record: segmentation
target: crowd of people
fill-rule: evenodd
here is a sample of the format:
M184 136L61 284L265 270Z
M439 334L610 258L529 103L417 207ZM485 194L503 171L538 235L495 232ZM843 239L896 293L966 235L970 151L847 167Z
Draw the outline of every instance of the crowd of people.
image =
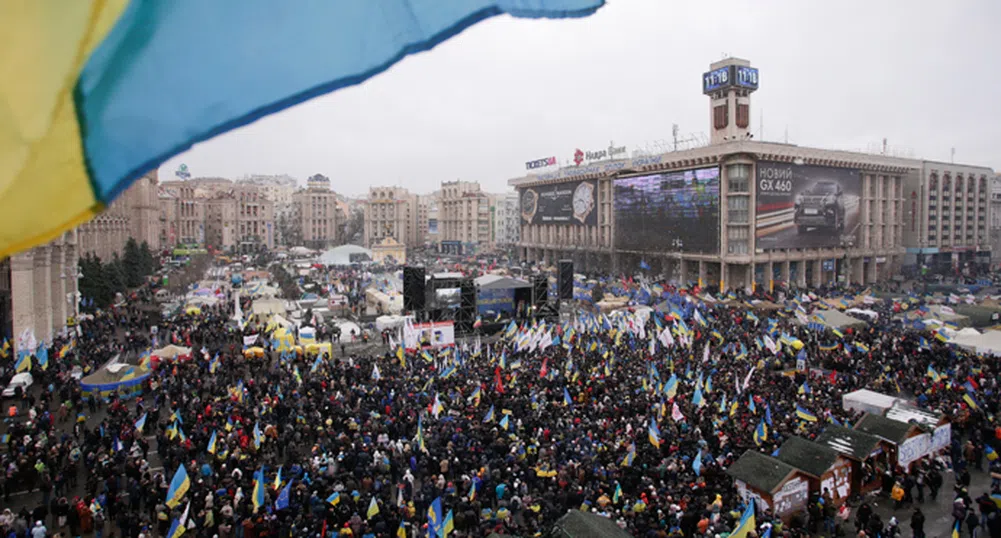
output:
M910 399L951 418L953 443L940 457L904 471L885 469L886 494L902 504L936 498L945 473L957 477L955 516L967 533L1001 537L1001 516L986 492L969 492L970 470L997 469L999 365L890 320L894 305L880 301L868 307L882 314L861 330L834 331L797 323L796 308L810 312L812 298L797 294L787 310L761 311L710 301L665 285L659 298L674 306L646 317L581 312L568 322L528 320L497 337L468 339L451 348L405 350L395 341L374 354L336 347L332 357L277 350L265 335L265 357L244 359L242 331L232 323L232 300L163 321L154 319L146 289L126 305L98 313L53 345L48 369L32 371L41 390L25 391L7 421L0 480L6 505L14 492L30 492L40 500L18 511L7 509L0 516L4 536L176 537L178 524L192 537L245 538L316 536L538 535L573 508L597 513L635 536L722 536L732 532L746 507L725 470L748 449L770 454L792 435L813 439L831 424L854 425L861 415L841 408L841 395L862 387ZM70 372L75 365L90 373L115 354L139 355L149 348L153 324L159 339L191 346L191 360L160 361L137 397L84 395ZM756 524L773 535L848 534L888 536L904 524L881 521L863 498L849 521L836 519L829 499L812 498L807 511L785 522L760 506ZM906 514L916 537L924 523L917 509ZM789 372L799 357L811 370Z

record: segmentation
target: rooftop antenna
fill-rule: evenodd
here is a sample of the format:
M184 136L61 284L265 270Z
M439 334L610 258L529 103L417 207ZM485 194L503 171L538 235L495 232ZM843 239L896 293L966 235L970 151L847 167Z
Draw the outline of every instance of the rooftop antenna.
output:
M956 151L955 147L952 147L951 150L950 162L953 163L955 162L955 153Z
M785 144L787 144L789 143L788 134L788 126L786 126L785 129Z
M887 139L885 136L882 140L882 144L881 155L886 155L887 153Z
M759 109L759 140L763 141L764 140L763 133L763 109Z
M678 142L679 126L678 124L674 124L672 125L672 129L673 141L674 151L677 151Z

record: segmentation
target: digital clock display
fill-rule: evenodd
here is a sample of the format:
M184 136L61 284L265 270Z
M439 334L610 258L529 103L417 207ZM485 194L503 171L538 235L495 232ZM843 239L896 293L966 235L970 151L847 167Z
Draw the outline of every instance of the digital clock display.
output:
M703 92L708 93L728 86L732 84L731 70L731 66L726 66L708 72L703 74Z
M744 66L736 66L734 76L734 84L739 87L755 90L758 88L759 79L758 78L758 69Z

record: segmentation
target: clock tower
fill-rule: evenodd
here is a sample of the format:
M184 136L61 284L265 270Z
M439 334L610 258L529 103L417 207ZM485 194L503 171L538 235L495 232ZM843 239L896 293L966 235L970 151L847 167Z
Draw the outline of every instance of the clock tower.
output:
M750 96L758 87L758 70L752 67L747 60L731 57L711 64L709 71L703 74L703 93L710 97L711 145L735 140L750 139L752 135L749 130L750 124Z

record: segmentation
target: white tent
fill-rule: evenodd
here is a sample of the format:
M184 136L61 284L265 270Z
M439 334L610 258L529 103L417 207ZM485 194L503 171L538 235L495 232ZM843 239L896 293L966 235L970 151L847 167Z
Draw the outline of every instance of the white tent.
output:
M975 335L958 333L949 342L953 344L978 353L996 356L1001 356L1001 331L988 330L982 334Z

